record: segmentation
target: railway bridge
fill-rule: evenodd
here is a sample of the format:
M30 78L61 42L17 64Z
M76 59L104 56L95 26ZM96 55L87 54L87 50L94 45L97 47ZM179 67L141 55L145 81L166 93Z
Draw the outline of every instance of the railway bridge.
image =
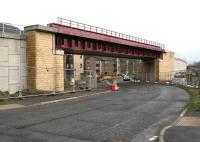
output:
M65 68L65 64L64 55L69 54L76 54L98 56L115 57L119 58L140 59L143 61L143 70L147 72L152 72L153 76L153 80L158 80L157 73L158 72L157 67L156 60L162 58L162 54L165 52L163 44L148 40L128 35L98 27L69 20L61 18L58 18L57 23L51 23L46 26L38 25L34 25L25 27L25 31L27 35L27 44L28 66L40 67L44 67L49 68L53 67L57 69L56 76L53 76L49 74L42 75L39 70L36 70L28 73L28 87L38 89L45 90L49 90L53 89L48 84L41 84L41 80L47 79L51 82L55 82L57 85L56 90L60 91L64 90L64 71L60 68Z

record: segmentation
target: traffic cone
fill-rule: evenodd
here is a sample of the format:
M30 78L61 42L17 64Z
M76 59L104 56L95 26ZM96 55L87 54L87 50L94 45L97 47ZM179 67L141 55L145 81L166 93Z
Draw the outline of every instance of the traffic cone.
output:
M111 84L111 89L112 91L116 91L119 90L119 86L118 88L116 80L114 80L112 86Z

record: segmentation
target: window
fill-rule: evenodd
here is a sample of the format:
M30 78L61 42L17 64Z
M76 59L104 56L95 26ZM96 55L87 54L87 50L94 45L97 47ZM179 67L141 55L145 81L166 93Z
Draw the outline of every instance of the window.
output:
M82 59L82 55L80 55L80 59Z
M82 64L80 64L80 68L82 68Z

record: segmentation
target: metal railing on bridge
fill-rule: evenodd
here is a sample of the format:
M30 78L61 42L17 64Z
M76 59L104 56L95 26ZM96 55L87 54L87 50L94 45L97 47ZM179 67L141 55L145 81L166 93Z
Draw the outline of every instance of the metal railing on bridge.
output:
M66 19L58 17L57 19L57 23L65 26L74 28L83 30L97 33L106 35L115 37L128 40L142 43L155 46L159 48L160 48L164 49L165 45L160 43L148 40L141 38L136 37L125 34L124 34L117 32L113 31L98 27L82 23L73 21L71 20Z

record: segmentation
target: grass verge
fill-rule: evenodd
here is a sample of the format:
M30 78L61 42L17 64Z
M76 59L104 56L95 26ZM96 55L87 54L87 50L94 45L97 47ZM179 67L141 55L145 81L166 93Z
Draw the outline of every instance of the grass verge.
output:
M200 111L200 89L187 87L180 87L186 90L192 97L190 102L189 105L189 111Z
M24 96L33 95L44 94L48 94L52 92L43 90L38 90L34 89L36 90L22 90L22 95ZM11 94L7 91L4 92L0 91L0 98L3 98L16 97L19 95L19 92L18 92Z
M22 90L22 94L27 95L34 95L43 94L47 94L51 93L51 91L41 90L34 89L32 90L24 89L26 90Z
M18 93L11 94L7 91L4 92L0 91L0 98L14 97L17 97L18 95Z

